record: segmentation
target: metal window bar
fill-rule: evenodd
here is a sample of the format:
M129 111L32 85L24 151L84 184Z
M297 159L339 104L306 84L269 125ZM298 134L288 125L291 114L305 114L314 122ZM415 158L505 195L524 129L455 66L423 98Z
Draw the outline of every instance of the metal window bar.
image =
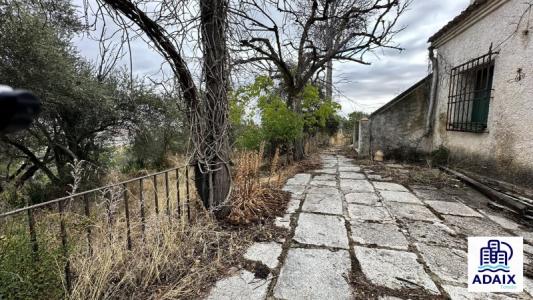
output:
M489 49L489 53L469 61L456 67L451 70L449 86L449 95L447 107L447 125L446 130L451 131L474 132L486 132L487 126L488 107L492 98L492 81L494 66L494 57L499 52L493 52Z
M190 182L188 166L182 166L135 178L114 184L78 193L37 204L24 207L0 214L0 228L7 225L8 218L17 223L17 216L24 216L26 220L22 223L28 228L30 253L34 264L39 263L38 258L39 249L38 224L35 215L45 216L54 214L53 205L57 205L56 208L59 215L59 231L57 237L60 242L61 254L64 260L63 271L63 280L66 290L70 293L74 277L69 256L77 241L86 240L86 249L89 256L93 254L93 242L96 236L92 230L93 225L88 224L78 236L69 236L69 229L70 219L67 214L77 202L89 224L92 210L96 209L98 205L91 205L91 202L95 202L99 199L104 199L103 213L107 215L109 241L114 241L111 234L113 223L122 218L113 214L120 214L120 209L114 211L111 203L114 196L113 192L118 193L118 199L122 201L126 223L126 249L133 249L133 234L131 226L131 210L137 208L131 207L129 185L138 182L140 207L138 207L141 220L141 237L145 240L146 206L143 180L152 178L154 185L155 214L159 213L157 189L157 175L165 175L165 194L167 198L167 211L171 213L170 200L170 174L175 172L176 199L178 216L181 216L180 193L180 169L185 169L185 181L187 213L187 219L190 220L191 214L191 203L193 199L189 186ZM71 229L75 232L75 227Z

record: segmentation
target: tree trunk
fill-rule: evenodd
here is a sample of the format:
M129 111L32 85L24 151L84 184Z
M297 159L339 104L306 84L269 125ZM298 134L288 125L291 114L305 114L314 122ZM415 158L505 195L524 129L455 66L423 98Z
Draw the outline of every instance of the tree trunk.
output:
M294 147L293 156L294 161L300 161L304 159L305 157L305 146L304 135L302 131L302 135L293 142L293 149ZM302 114L302 102L301 98L298 97L300 96L293 96L294 102L294 106L293 108L296 113L301 116Z
M201 26L204 60L205 92L205 104L197 122L203 122L203 136L199 137L196 151L198 160L195 168L196 186L205 206L223 215L228 212L224 202L230 190L231 182L229 168L230 149L229 144L228 108L229 108L227 95L228 81L226 37L227 19L227 0L200 0L201 16Z
M333 70L333 63L330 59L327 64L326 67L326 99L330 100L331 102L333 99L333 82L332 78Z
M294 160L296 161L300 161L304 159L306 154L305 153L305 143L303 135L301 138L295 140L293 144L294 148L293 155Z

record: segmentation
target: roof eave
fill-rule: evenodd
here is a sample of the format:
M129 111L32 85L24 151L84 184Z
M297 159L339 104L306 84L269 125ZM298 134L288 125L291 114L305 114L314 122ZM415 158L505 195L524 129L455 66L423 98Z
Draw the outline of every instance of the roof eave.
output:
M428 40L432 47L437 48L456 36L463 32L470 27L498 8L510 0L478 0L465 9L462 13L457 16L451 21L432 36Z
M407 96L417 88L427 82L432 76L432 74L430 74L425 77L416 83L388 102L369 115L369 119L370 118L375 115L386 110L405 99L406 97Z

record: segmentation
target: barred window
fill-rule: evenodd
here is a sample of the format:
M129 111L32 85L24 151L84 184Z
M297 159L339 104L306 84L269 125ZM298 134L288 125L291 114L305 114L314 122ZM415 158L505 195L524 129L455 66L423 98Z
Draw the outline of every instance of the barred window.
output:
M497 53L489 51L489 53L453 68L451 72L449 97L447 111L447 130L452 131L475 132L486 132L489 110L490 101L492 98L492 90L494 67L494 57Z

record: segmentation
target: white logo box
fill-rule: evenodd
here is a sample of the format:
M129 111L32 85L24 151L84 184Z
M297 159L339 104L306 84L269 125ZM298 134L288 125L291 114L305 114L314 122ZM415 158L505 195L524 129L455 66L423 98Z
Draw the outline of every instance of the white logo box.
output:
M468 288L469 292L497 292L518 293L523 291L523 237L468 237Z

